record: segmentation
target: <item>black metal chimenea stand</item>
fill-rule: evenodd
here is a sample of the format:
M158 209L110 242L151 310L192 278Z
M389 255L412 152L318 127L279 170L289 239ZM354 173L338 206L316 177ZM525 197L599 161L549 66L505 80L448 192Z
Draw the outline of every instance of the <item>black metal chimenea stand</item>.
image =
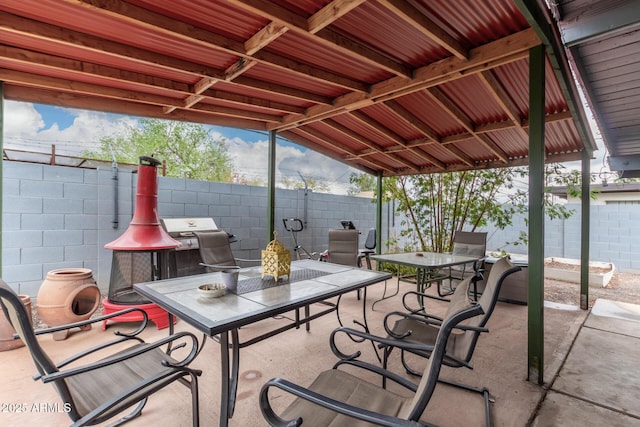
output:
M161 163L152 157L140 157L135 209L133 218L127 230L117 239L105 245L105 248L113 250L112 264L108 295L103 301L105 314L109 314L125 308L136 307L143 309L160 330L169 325L168 313L138 294L133 288L133 284L176 277L175 249L182 244L171 237L161 226L157 212L157 189L158 185L157 166ZM140 321L143 317L137 313L124 316L119 316L109 320L116 322Z

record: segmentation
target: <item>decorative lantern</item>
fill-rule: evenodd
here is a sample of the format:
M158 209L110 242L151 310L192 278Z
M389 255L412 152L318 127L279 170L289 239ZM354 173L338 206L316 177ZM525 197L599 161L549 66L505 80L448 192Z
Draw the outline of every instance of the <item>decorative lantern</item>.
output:
M267 275L271 275L277 281L281 276L290 275L291 255L289 250L287 250L283 244L277 240L277 231L274 231L274 239L267 246L265 250L262 250L262 256L261 260L262 264L262 275L263 279Z

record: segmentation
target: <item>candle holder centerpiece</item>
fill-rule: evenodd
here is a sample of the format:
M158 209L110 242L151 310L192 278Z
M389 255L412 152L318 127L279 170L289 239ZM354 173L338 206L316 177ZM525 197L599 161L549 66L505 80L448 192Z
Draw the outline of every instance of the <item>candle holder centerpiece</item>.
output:
M272 276L277 281L281 276L290 276L291 258L291 254L280 241L277 240L277 231L274 231L274 239L267 245L265 250L262 250L262 255L261 259L262 267L262 278L268 275Z

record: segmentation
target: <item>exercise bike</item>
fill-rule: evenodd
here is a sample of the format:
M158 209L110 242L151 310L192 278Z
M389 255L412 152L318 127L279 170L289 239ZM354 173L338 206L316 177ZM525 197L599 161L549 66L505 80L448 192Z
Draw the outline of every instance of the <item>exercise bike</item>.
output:
M302 253L304 255L304 259L312 259L322 261L327 257L322 255L324 254L319 254L316 252L309 253L304 247L298 243L297 238L297 233L304 229L303 221L298 218L283 218L284 228L291 233L294 243L294 251L298 260L303 259Z

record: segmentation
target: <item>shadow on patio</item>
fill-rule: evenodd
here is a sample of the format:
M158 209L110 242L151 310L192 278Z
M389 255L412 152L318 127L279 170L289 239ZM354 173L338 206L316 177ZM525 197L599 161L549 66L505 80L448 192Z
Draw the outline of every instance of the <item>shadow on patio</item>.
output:
M499 302L488 326L490 333L481 336L473 360L475 370L443 368L441 375L450 379L462 379L468 384L488 387L495 400L491 408L494 426L559 425L594 425L591 421L605 418L620 425L640 425L640 413L625 416L604 407L623 412L629 408L624 401L607 395L607 390L620 392L621 384L628 383L628 400L639 394L640 381L631 361L637 352L640 337L628 320L640 320L640 312L633 313L637 306L624 307L630 314L624 319L614 319L607 313L612 306L608 304L591 314L571 306L549 305L544 309L545 329L545 384L542 388L526 381L527 351L527 307ZM329 349L328 335L338 324L334 314L313 321L310 332L292 330L242 350L236 411L229 425L246 427L265 425L259 410L258 399L261 386L272 377L284 377L302 385L308 385L319 372L332 366L336 359ZM23 348L0 353L0 373L4 381L0 391L0 401L3 405L0 422L4 426L39 425L43 426L66 425L71 422L64 413L52 411L59 400L52 386L31 381L31 376L35 370L27 351ZM484 422L481 396L439 384L422 420L444 426L481 426ZM167 388L151 398L141 417L127 424L133 426L163 425L190 426L190 408L189 393L177 384ZM203 369L200 385L201 426L218 425L220 379L219 374L220 350L217 343L208 340L202 353L192 366ZM129 325L110 325L105 333L96 328L88 332L76 332L66 340L57 342L48 337L41 337L47 350L57 359L105 339L105 334ZM369 287L367 313L372 333L383 334L382 319L384 314L401 306L398 297L379 302L371 312L371 302L382 296L383 284ZM341 304L341 318L347 327L362 316L362 303L353 293L343 296ZM582 372L599 381L603 407L595 407L590 400L600 401L598 396L587 396L580 385ZM241 338L251 337L279 319L272 319L240 330ZM144 333L146 339L158 338L168 333L151 325ZM26 414L4 410L8 404L26 404ZM362 349L367 358L375 358L372 347L349 343ZM399 352L394 352L390 365L400 372ZM284 408L289 397L271 399ZM582 406L592 407L598 418L591 418ZM191 329L186 323L178 321L176 330ZM603 348L587 350L593 342L602 342ZM606 363L610 355L628 360ZM598 365L591 364L591 359L597 359ZM608 381L613 389L604 386ZM395 286L395 278L388 285Z

